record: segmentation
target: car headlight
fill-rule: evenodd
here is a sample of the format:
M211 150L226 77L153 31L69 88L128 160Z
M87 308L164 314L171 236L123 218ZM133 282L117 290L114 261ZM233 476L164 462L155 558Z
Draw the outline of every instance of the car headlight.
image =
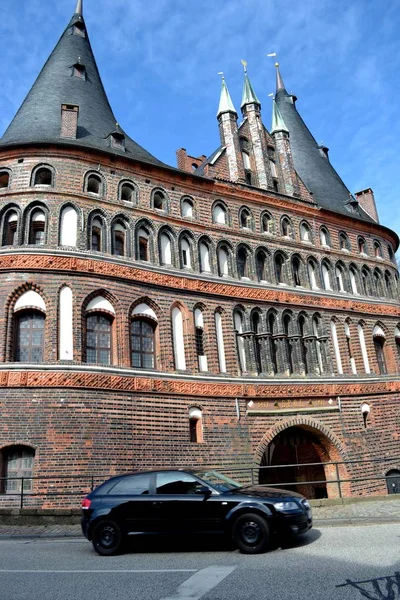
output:
M283 512L295 510L299 510L299 507L297 503L293 501L287 501L285 502L279 502L274 504L274 508L278 511Z

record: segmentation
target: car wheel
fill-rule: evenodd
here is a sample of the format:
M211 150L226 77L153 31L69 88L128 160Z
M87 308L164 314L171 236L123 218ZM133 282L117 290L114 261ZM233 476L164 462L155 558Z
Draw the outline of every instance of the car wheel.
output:
M101 520L94 528L92 536L92 543L95 550L100 555L104 556L117 554L121 550L122 544L122 536L120 528L114 521L108 520Z
M233 539L241 552L249 554L254 554L263 552L267 550L269 543L269 527L265 519L257 514L253 513L247 513L238 517L233 526Z

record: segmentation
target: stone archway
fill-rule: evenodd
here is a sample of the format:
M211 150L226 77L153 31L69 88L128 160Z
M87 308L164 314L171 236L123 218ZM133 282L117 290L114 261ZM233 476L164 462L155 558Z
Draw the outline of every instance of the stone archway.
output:
M345 451L340 440L321 423L309 418L296 417L280 423L271 429L265 436L257 451L258 461L261 467L259 474L259 482L263 484L281 484L283 488L299 492L309 498L337 497L341 494L348 495L347 484L342 484L340 493L338 484L328 482L337 479L338 472L341 479L348 479L345 465L324 464L322 463L341 462L347 458Z

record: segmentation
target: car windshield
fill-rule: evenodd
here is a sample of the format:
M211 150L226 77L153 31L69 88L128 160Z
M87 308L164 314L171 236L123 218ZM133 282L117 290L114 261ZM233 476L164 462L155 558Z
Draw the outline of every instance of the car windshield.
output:
M243 487L239 483L228 477L222 474L215 471L203 471L201 472L196 472L197 476L220 492L225 492Z

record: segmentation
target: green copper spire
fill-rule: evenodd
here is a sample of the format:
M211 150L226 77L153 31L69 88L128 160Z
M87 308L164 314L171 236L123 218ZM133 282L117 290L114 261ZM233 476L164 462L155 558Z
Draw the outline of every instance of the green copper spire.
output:
M218 111L217 118L223 113L230 112L237 114L227 87L224 76L221 72L222 76L222 83L220 99Z
M275 101L276 100L273 100L272 123L272 127L270 132L271 134L282 131L288 133L289 135L289 131L286 126L280 111Z
M283 90L285 89L285 86L282 78L280 72L279 67L279 63L277 62L275 63L276 71L276 91Z
M248 76L247 71L247 62L242 59L242 63L244 68L245 78L243 88L241 108L248 104L257 104L261 106L261 104L253 88Z
M74 15L75 14L76 14L80 16L83 16L82 8L83 0L77 0L77 4L76 7Z

